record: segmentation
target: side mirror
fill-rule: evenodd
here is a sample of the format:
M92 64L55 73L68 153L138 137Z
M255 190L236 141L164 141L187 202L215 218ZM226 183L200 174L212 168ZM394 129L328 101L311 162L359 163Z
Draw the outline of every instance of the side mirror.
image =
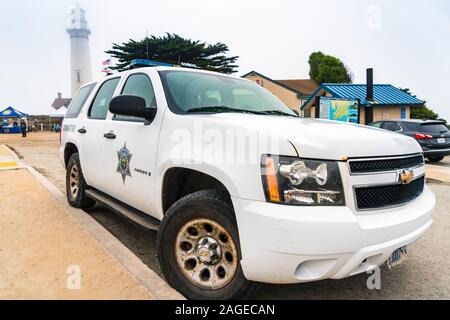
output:
M109 105L109 110L111 113L126 116L132 116L145 119L147 124L154 120L156 113L157 109L154 107L146 108L146 101L142 97L130 95L121 95L113 98Z

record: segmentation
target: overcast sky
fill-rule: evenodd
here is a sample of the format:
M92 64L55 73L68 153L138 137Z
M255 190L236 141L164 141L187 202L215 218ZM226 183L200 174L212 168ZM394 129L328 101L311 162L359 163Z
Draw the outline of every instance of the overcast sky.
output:
M223 42L229 46L231 55L239 55L239 76L253 69L274 79L308 78L309 68L307 62L310 53L318 50L340 57L355 75L354 83L365 83L365 67L375 67L375 83L389 83L399 87L408 87L420 98L428 101L428 106L450 121L450 0L398 0L394 1L382 0L316 0L312 1L216 0L166 0L162 1L114 0L78 0L79 4L87 11L87 17L92 33L90 40L94 77L101 77L101 62L109 57L103 52L110 48L112 43L143 38L148 28L150 34L159 35L169 32L209 43ZM0 0L0 109L10 105L32 114L47 114L51 111L50 106L59 90L67 97L70 93L70 59L69 36L65 30L68 6L75 4L77 0Z

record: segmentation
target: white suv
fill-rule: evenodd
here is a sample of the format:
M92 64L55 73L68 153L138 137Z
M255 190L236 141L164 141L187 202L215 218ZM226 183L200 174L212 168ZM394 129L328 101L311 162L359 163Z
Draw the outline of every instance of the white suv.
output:
M393 265L403 260L407 248L431 226L435 197L425 185L424 161L419 144L410 137L358 125L323 120L301 119L272 94L253 82L244 79L206 71L169 67L151 67L131 70L83 86L74 98L64 121L60 157L67 169L67 198L71 205L80 208L87 208L99 202L147 229L158 230L158 248L160 264L168 282L187 297L194 299L228 299L244 297L260 282L277 284L300 283L330 278L340 279L373 269L386 262Z

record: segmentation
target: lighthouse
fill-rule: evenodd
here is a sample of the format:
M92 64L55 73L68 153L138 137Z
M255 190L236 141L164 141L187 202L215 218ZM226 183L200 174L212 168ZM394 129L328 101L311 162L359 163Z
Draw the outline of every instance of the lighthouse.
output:
M73 6L68 9L67 31L70 36L71 56L71 93L73 97L78 89L84 84L92 80L92 76L89 43L89 37L91 33L90 29L89 29L85 15L85 11L78 5Z

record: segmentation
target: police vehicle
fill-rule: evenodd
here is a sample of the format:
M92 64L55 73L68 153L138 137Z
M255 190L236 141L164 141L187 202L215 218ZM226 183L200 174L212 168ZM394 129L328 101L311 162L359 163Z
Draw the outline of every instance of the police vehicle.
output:
M232 76L196 69L148 63L148 67L132 69L82 86L74 98L64 120L61 138L60 158L67 169L67 200L73 207L88 208L99 202L144 228L158 231L158 257L167 281L189 299L233 299L247 297L260 283L285 284L301 283L327 279L340 279L369 271L387 262L391 267L403 261L409 248L431 226L435 197L425 183L424 160L421 147L413 138L378 129L334 121L300 118L275 96L254 82Z

